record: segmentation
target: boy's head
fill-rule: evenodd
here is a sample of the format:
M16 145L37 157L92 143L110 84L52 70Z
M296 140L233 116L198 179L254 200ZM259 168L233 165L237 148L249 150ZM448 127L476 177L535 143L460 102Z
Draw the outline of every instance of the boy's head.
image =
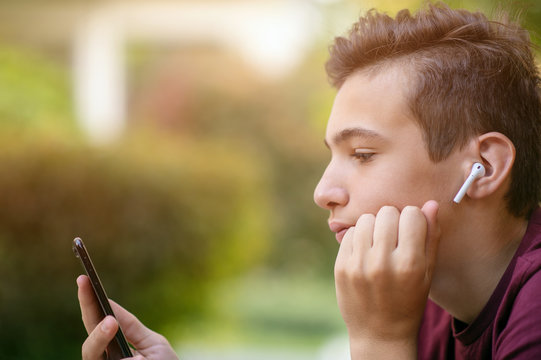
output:
M384 14L370 12L355 24L347 37L340 37L335 40L327 66L327 71L331 81L341 91L344 84L355 77L364 76L364 80L378 77L385 72L394 74L404 100L404 109L420 130L423 146L431 162L440 163L467 146L473 138L489 132L497 132L506 136L514 145L516 153L508 190L505 196L509 213L519 217L527 217L537 205L541 197L541 144L541 109L539 93L540 80L531 49L530 41L526 31L506 20L489 21L483 14L451 9L443 4L429 6L413 16L406 10L399 12L394 19Z

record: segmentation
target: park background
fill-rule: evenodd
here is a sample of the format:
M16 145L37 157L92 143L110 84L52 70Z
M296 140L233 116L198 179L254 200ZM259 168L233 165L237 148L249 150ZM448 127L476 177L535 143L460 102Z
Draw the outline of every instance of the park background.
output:
M85 336L77 301L75 279L83 270L70 249L76 235L84 239L110 297L137 315L148 326L166 336L182 359L321 359L346 359L348 345L334 296L333 265L338 246L326 224L327 213L314 205L311 194L330 156L322 141L334 94L323 69L332 37L343 34L362 12L374 7L393 14L402 8L418 9L421 1L277 0L152 1L14 0L0 2L0 359L76 359ZM541 4L536 0L507 2L505 7L521 17L538 45L541 32ZM499 6L494 0L448 1L454 7L491 12Z

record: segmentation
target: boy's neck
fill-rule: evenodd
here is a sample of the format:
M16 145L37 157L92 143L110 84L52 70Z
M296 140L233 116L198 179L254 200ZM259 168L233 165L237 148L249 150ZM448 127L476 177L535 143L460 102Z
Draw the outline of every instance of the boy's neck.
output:
M488 301L494 291L515 253L526 231L528 221L524 219L515 217L509 214L506 209L485 203L484 209L467 209L459 214L453 212L453 220L446 228L442 227L442 237L438 257L438 266L435 270L430 295L431 299L445 309L455 318L469 324L477 317Z

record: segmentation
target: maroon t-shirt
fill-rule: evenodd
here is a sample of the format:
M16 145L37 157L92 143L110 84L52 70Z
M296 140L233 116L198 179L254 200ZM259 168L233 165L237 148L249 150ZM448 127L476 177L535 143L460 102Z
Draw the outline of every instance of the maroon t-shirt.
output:
M508 267L486 305L476 319L469 325L461 322L434 303L429 300L425 312L419 335L418 359L541 359L541 209L537 209L531 218L525 235Z

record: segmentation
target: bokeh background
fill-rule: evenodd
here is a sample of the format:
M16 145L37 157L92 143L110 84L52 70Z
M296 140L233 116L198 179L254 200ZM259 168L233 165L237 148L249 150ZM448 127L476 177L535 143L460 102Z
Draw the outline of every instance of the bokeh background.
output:
M402 8L418 9L420 0L290 0L94 1L72 0L0 1L0 359L77 359L85 334L78 308L75 279L83 270L70 249L76 235L84 239L109 295L135 314L148 326L168 337L182 359L347 359L345 331L334 299L333 266L337 245L325 222L327 214L313 204L312 193L329 157L322 141L335 90L328 85L323 67L332 38L345 32L361 12L373 7L392 13ZM539 45L541 5L533 0L505 4L514 13L522 13L523 22ZM499 6L494 0L450 1L452 6L491 12Z

